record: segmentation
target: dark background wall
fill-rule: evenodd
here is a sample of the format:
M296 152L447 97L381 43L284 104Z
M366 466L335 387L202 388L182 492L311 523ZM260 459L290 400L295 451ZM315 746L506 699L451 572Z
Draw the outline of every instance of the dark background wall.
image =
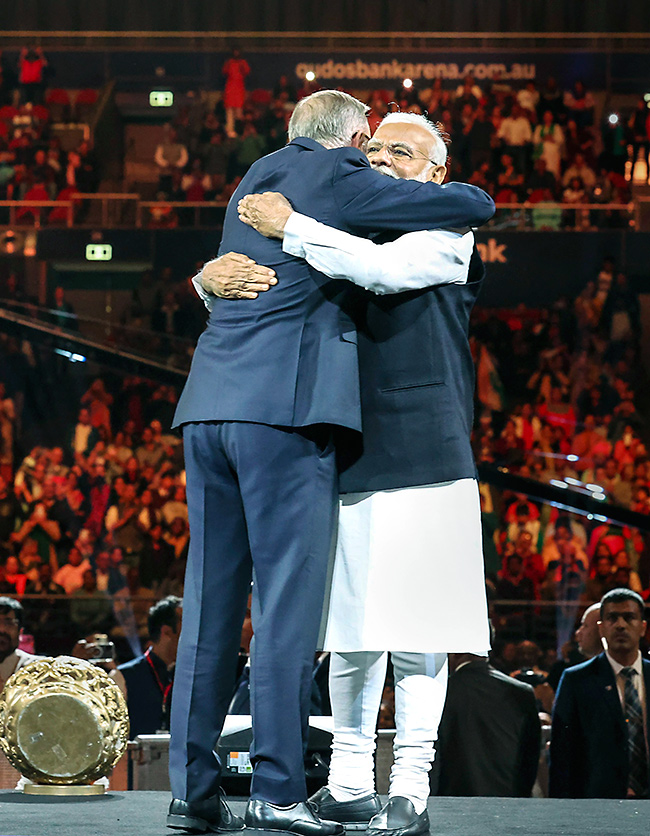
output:
M329 0L323 3L312 0L133 0L28 0L14 3L3 0L1 9L2 27L8 30L63 30L234 31L292 30L297 31L375 31L524 32L598 32L605 33L650 31L650 4L645 0L494 0L411 0L407 4L388 0Z
M550 306L561 296L575 297L589 280L595 279L606 255L614 257L618 269L627 273L635 290L641 293L650 292L650 267L647 259L650 248L650 233L634 233L622 231L603 231L596 233L559 232L523 233L485 230L477 233L477 241L487 268L487 278L478 303L488 307L514 307L522 303L532 307ZM220 230L180 230L105 230L102 241L112 244L114 261L149 261L157 270L170 265L176 275L192 275L197 264L215 256L219 247ZM91 230L44 230L38 233L37 257L49 261L83 262L86 244L93 240ZM93 277L90 268L87 275Z

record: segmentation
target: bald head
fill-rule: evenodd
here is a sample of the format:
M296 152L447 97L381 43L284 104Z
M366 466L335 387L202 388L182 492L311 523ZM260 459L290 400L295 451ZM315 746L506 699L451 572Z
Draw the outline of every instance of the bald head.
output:
M589 660L602 652L603 647L598 627L598 623L600 619L600 602L590 606L583 614L580 625L577 629L575 635L580 653Z

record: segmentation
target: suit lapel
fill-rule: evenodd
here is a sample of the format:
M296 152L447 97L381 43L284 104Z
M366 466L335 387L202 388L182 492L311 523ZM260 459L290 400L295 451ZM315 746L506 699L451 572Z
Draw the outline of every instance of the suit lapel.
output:
M609 708L617 721L625 729L625 721L614 674L606 655L603 653L597 657L597 676L598 686L605 703Z

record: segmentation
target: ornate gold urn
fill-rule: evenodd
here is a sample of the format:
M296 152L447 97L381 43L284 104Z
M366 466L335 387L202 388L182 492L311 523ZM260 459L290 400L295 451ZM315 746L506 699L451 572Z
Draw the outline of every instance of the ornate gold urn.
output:
M108 774L126 750L129 728L126 702L119 688L104 670L84 660L68 657L40 659L21 668L9 678L0 696L0 747L14 767L34 783L25 785L25 792L35 794L97 794L105 792L103 785L92 783Z

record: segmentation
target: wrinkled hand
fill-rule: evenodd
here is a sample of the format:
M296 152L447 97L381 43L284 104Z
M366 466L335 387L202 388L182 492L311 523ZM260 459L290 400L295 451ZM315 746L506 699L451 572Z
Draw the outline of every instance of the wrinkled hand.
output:
M251 194L241 199L238 204L238 209L240 220L252 227L266 237L283 238L285 225L293 210L290 203L282 194L274 192L266 192L262 194Z
M259 292L264 292L277 283L277 279L273 270L262 265L258 265L255 261L242 254L231 252L209 262L204 266L201 276L201 283L204 290L224 299L252 299L257 298Z

